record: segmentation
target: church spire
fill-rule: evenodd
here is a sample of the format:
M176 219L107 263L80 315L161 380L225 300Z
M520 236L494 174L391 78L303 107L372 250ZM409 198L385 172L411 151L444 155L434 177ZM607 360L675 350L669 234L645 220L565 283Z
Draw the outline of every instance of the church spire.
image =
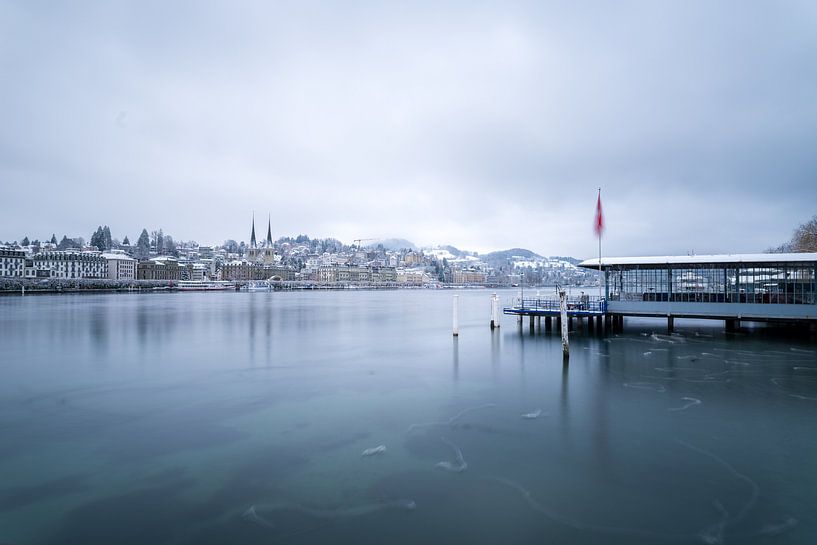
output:
M255 232L254 217L254 213L253 211L252 228L250 243L250 248L255 248L256 246L256 237Z
M271 233L271 215L268 220L268 234L267 232L266 242L268 247L272 247L273 243Z

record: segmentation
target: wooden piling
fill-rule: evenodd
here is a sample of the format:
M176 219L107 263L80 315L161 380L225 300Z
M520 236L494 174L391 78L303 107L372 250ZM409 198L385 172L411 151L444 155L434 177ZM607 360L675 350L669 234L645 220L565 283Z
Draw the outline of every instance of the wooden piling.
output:
M559 291L560 301L560 315L561 331L563 354L563 360L565 361L569 359L569 348L568 327L566 291Z

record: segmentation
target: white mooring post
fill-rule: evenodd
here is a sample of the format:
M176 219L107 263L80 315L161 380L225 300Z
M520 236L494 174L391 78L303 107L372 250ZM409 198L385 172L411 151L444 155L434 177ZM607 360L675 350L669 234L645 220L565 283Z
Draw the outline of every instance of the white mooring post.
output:
M500 302L498 296L494 293L491 297L491 319L490 326L492 330L500 327L499 318L499 310Z
M566 291L559 291L560 303L561 331L563 354L563 359L565 360L569 359L569 350L568 327L567 310Z
M453 298L453 336L457 337L459 332L458 319L458 295L454 295Z

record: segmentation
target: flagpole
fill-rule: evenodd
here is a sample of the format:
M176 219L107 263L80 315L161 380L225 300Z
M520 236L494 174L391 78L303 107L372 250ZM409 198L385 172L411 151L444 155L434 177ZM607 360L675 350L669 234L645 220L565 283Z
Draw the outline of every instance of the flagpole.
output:
M602 297L602 284L603 280L602 269L602 233L600 229L598 233L599 245L599 271L600 275L599 280L599 296L600 302ZM598 190L598 201L600 204L600 197L601 187Z

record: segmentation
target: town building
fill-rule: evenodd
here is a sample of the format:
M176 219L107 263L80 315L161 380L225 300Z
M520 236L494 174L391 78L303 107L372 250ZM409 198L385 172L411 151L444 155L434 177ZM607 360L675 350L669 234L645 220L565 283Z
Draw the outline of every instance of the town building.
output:
M51 270L51 278L84 279L101 279L107 277L107 261L99 252L70 250L63 251L51 251L41 252L31 257L32 265L35 270Z
M174 258L166 256L159 256L137 263L136 269L138 280L152 280L175 281L181 280L182 273L178 261Z
M487 281L487 273L481 271L471 270L455 270L453 273L453 284L472 285L484 285Z
M271 217L268 222L268 231L265 241L259 244L256 241L254 218L253 216L250 244L247 250L247 257L249 262L256 263L262 263L266 265L271 265L276 263L275 251L271 233Z
M121 251L114 251L116 252L104 253L102 255L107 261L108 278L115 280L132 280L136 278L136 260Z
M4 247L0 249L0 277L24 277L25 273L25 263L26 251Z
M246 261L247 260L237 260L222 264L221 269L221 279L233 281L250 281L263 280L286 281L295 280L295 270L291 268L277 265Z
M311 275L311 279L320 283L367 284L384 284L397 282L397 275L395 269L390 267L376 267L345 265L320 265Z

